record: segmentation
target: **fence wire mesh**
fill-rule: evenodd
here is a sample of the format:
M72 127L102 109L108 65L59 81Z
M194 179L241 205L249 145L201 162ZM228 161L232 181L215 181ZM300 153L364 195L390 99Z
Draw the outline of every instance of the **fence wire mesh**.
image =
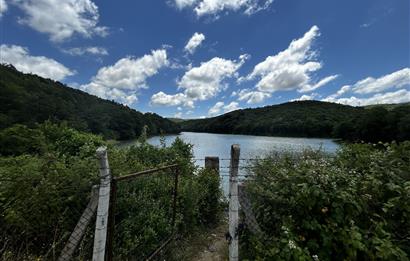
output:
M22 176L11 179L0 179L0 260L57 260L84 212L91 197L91 184L73 184L57 177ZM88 260L92 251L92 244L93 232L87 230L88 226L84 226L84 232L73 237L71 241L78 244L70 257L75 260ZM88 223L95 222L93 213L86 213Z
M112 253L114 260L145 260L154 254L154 258L158 259L162 251L154 252L160 247L166 243L173 237L174 229L174 222L176 215L175 201L174 201L176 185L177 169L173 167L168 168L144 175L137 176L124 180L118 180L114 182L116 189L113 200L115 204L113 208L114 225L109 233L112 233L112 240L113 244Z

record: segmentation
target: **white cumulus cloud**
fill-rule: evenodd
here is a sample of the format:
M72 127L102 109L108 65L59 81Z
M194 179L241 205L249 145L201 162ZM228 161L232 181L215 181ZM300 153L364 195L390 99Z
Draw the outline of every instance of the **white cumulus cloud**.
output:
M174 0L177 7L177 8L181 9L187 7L192 6L197 2L199 1L197 0Z
M296 99L291 100L293 101L302 101L313 100L317 98L318 96L319 98L319 94L315 93L314 93L307 95L305 94L300 97Z
M99 56L104 56L108 55L108 52L106 48L94 46L91 46L87 47L77 47L64 50L62 50L63 52L73 56L79 56L87 54Z
M343 86L335 93L327 97L326 99L330 99L329 100L337 98L343 95L351 90L351 86L350 85L347 85Z
M196 100L206 100L215 96L224 88L222 81L228 78L235 77L237 71L243 64L246 58L242 57L239 61L234 61L217 57L215 57L208 61L203 63L199 66L193 68L186 72L178 83L179 87L185 90L186 95L190 98Z
M224 113L230 112L233 111L240 109L240 107L238 103L236 102L232 102L223 107L224 109Z
M334 102L348 105L357 106L363 106L375 104L386 104L399 103L410 102L410 91L405 89L401 89L393 92L379 93L375 94L371 97L363 98L353 96L346 98L334 98L328 97L323 100L325 101Z
M5 0L0 0L0 18L1 18L3 14L7 11L8 7L8 6Z
M240 101L244 101L246 100L248 104L252 104L259 103L263 102L264 100L271 97L271 93L264 92L258 91L252 91L248 89L244 89L240 91L238 92L240 93L235 93L232 95L236 96L237 94L239 102Z
M8 45L2 44L0 47L0 59L1 63L7 63L11 64L16 67L20 71L27 73L32 73L46 78L50 78L56 80L62 80L67 77L75 74L75 72L66 67L62 64L52 59L42 56L35 56L31 55L28 49L24 47L15 45Z
M90 37L94 35L105 36L108 34L108 28L103 26L98 26L99 16L98 6L90 0L9 0L15 5L21 9L25 15L19 19L19 23L26 25L39 32L49 35L50 39L55 42L60 42L70 38L75 34L85 37Z
M224 106L224 102L217 102L214 106L209 109L208 114L211 115L215 115L220 114L222 107Z
M184 48L185 51L191 54L193 54L195 51L201 44L205 39L205 35L204 34L195 32L194 34L187 43L185 47Z
M315 60L317 52L312 49L314 41L320 34L318 26L313 26L302 38L292 41L287 49L275 55L267 57L265 60L255 66L253 70L248 76L240 78L239 82L250 80L258 79L256 86L257 91L264 93L272 93L278 91L297 90L300 92L309 92L321 87L336 79L339 75L331 75L326 77L315 83L312 80L311 74L321 68L322 64Z
M223 83L225 79L237 77L237 71L243 64L248 57L247 55L241 55L237 61L216 57L206 62L202 62L200 66L189 69L177 83L178 84L178 88L184 90L183 93L173 94L175 95L169 95L162 92L155 94L151 97L151 105L173 106L177 106L181 105L186 106L193 107L195 101L201 100L207 100L214 97L228 86Z
M187 98L185 94L184 93L180 93L173 95L169 95L165 93L161 91L157 93L153 95L152 95L150 103L155 106L179 106L181 105L187 107L193 108L194 106L193 101Z
M232 102L226 105L224 104L226 103L219 101L221 102L217 102L214 106L209 109L208 114L209 115L214 116L218 115L222 113L226 113L240 109L239 104L236 102Z
M383 76L378 78L368 77L357 82L352 85L346 85L342 87L335 93L328 96L324 100L332 102L336 102L348 104L353 104L357 105L361 104L366 105L374 103L387 103L387 101L394 103L400 102L406 99L406 95L402 98L396 97L397 93L404 93L402 92L396 92L382 93L390 89L397 89L405 87L410 87L410 68L405 68ZM361 96L378 93L377 94L366 98L354 96L338 98L349 93Z
M300 89L300 92L309 92L317 89L321 87L338 78L340 76L338 75L330 75L332 76L328 76L322 79L317 83L312 85L311 84L307 84Z
M188 8L192 8L196 15L199 17L207 15L216 15L222 12L227 11L241 11L246 14L249 15L253 14L261 10L267 9L273 2L273 0L174 0L175 4L179 9Z
M352 89L356 93L364 94L381 92L391 88L399 88L410 85L410 68L405 68L398 71L383 76L376 79L372 77L369 77L359 81L353 85Z
M137 101L137 91L143 88L147 88L146 80L151 77L157 74L160 69L168 65L167 52L164 49L154 50L151 53L139 58L130 57L122 58L113 65L100 68L96 76L94 76L89 84L80 86L83 90L96 95L102 98L115 100L125 104L131 104Z

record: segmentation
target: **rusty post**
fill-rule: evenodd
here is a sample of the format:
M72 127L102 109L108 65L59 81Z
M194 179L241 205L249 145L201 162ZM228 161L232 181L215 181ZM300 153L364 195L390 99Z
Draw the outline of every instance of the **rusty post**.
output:
M206 157L205 158L205 169L207 169L215 171L215 173L219 175L219 157L214 157L208 156Z

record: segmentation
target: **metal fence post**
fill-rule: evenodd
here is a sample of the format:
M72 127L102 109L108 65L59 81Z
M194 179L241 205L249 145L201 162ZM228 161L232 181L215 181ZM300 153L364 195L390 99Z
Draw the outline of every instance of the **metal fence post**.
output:
M238 180L237 180L239 164L240 150L240 145L236 144L231 146L230 172L229 189L229 232L231 239L229 246L229 261L238 261L239 259L238 229L239 217L239 212L238 189Z
M111 174L110 172L106 147L99 147L96 152L99 161L100 171L100 183L98 204L97 213L95 232L94 244L93 251L93 261L104 261L105 259L106 246L108 225L109 205L110 200L111 180Z
M205 158L205 169L214 170L219 176L219 157L214 157L208 156L206 157Z

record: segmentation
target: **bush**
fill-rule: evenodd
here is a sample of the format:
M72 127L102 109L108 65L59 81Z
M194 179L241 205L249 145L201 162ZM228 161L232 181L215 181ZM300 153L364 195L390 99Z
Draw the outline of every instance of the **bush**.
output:
M258 222L265 234L262 238L247 232L242 240L242 252L251 260L402 260L407 260L410 253L410 241L409 237L410 225L410 156L410 141L399 144L380 144L376 145L358 144L344 146L334 158L318 152L306 152L302 155L276 155L257 161L251 168L255 178L246 182L248 191Z
M221 201L223 197L222 192L220 188L220 177L216 172L211 170L204 169L199 172L198 176L199 194L199 206L200 214L199 219L201 223L208 226L217 225L221 217L222 209L222 203Z
M0 137L10 141L8 133L14 133L14 140L33 139L32 146L21 146L0 158L0 256L4 259L14 260L19 259L56 259L89 200L92 184L99 184L98 165L95 155L96 148L101 145L107 145L101 137L76 131L64 125L45 123L32 130L22 126L15 126L0 133ZM195 174L196 170L192 158L192 146L178 139L169 147L154 147L144 142L143 137L138 145L128 148L118 148L109 146L108 152L110 167L114 176L118 176L173 163L179 163L180 171L177 218L178 232L183 233L216 222L219 209L219 179L202 170ZM149 254L164 239L169 236L172 229L170 221L174 180L171 172L165 171L129 182L118 183L114 253L119 260L135 254L142 256ZM91 246L93 233L86 240ZM85 259L90 259L90 253L86 253Z
M45 138L39 130L31 129L23 125L17 124L13 126L3 130L0 133L0 155L8 156L15 155L20 155L24 153L37 154L45 152Z

